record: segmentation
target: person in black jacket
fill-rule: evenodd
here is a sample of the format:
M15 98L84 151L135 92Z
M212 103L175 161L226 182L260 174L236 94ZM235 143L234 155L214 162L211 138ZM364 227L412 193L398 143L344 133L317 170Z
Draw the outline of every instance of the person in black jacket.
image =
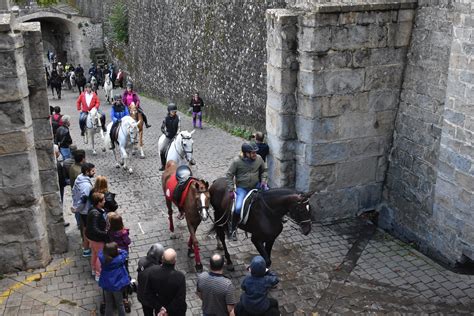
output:
M70 121L70 117L69 115L65 115L63 116L62 117L62 121L63 125L58 127L58 128L55 135L55 142L59 147L59 149L63 158L63 160L65 160L71 157L71 153L70 146L73 142L69 131Z
M176 253L174 249L169 248L164 251L162 266L155 265L149 269L148 276L148 281L146 285L145 294L147 301L151 303L155 311L165 312L171 316L185 316L187 307L186 302L186 288L185 277L182 272L175 270L176 257Z
M166 163L166 152L168 148L175 136L179 133L180 127L180 119L177 113L177 106L173 103L168 104L168 114L163 121L161 128L162 133L165 135L165 138L161 146L163 146L159 149L160 153L160 156L162 164L160 171L164 170Z
M193 123L193 127L196 128L196 120L197 118L199 128L202 129L202 109L204 105L203 99L199 96L199 93L195 93L189 105L190 109L190 112L192 112Z
M164 248L161 244L157 243L152 245L148 252L146 257L141 258L138 262L138 268L137 270L138 274L137 279L138 283L137 288L137 297L141 304L142 304L144 316L154 316L155 314L152 305L152 303L147 301L145 294L150 268L154 266L160 266L162 262L162 257L164 252Z
M98 192L94 192L91 197L93 208L90 209L87 216L86 232L86 236L89 241L90 247L92 251L91 262L92 273L95 277L96 281L98 281L100 276L101 269L101 265L98 257L98 253L102 250L106 242L109 242L109 238L106 229L106 223L104 206L105 204L105 197L103 193Z

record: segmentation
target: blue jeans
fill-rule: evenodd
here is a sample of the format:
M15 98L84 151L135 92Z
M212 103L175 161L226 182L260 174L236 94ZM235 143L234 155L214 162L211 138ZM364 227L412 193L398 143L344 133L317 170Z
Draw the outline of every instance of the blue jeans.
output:
M64 148L60 147L59 149L61 154L63 158L63 160L65 160L71 157L71 152L70 148Z

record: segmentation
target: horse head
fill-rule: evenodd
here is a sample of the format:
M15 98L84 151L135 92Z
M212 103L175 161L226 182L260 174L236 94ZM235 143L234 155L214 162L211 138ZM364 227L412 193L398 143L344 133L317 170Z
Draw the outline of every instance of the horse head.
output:
M310 198L314 192L305 193L297 194L294 207L290 207L290 215L297 223L301 228L302 233L306 236L310 232L312 227L311 218L311 213Z
M130 141L132 144L136 144L138 141L138 136L139 132L138 127L138 122L132 121L131 121L128 126L127 129L129 133L130 137ZM122 118L122 124L124 123Z
M138 108L134 102L132 102L129 107L129 111L130 115L135 121L139 121L139 115Z
M209 215L210 195L209 188L209 184L208 182L201 179L201 180L194 181L195 196L194 195L196 207L202 221L204 222L208 219Z
M97 108L92 108L87 116L87 127L90 128L94 128L94 129L98 127L100 119L100 114L97 110Z
M192 134L194 133L194 129L192 132L184 131L180 132L179 134L180 142L178 150L179 154L183 157L192 165L196 164L195 163L193 159L193 143Z

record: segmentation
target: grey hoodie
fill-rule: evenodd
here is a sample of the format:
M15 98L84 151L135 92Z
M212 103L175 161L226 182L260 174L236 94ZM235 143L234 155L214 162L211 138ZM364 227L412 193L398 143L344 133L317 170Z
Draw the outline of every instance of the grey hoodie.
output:
M73 207L78 212L83 215L87 215L89 210L92 206L89 198L90 192L93 188L92 181L90 177L81 173L76 179L72 191Z

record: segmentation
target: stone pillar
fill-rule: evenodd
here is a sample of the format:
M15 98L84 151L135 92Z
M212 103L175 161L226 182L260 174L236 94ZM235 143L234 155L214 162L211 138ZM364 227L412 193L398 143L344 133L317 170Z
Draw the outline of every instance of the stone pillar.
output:
M297 52L297 11L283 10L267 10L267 83L266 124L267 140L271 150L268 160L269 174L271 176L269 184L273 187L293 187L295 182L295 164L296 132L295 128L296 100L295 95L297 84L296 80L298 71Z
M43 198L45 203L46 217L50 248L52 253L61 253L67 251L67 239L64 228L63 210L60 201L59 189L56 166L53 149L53 139L51 129L49 122L49 107L46 78L42 55L43 49L41 29L39 22L21 23L18 28L22 32L25 45L24 54L25 60L29 60L26 64L26 70L28 81L30 108L33 125L34 138L36 153L38 160L39 173Z
M44 206L39 175L37 159L33 136L33 123L29 106L28 85L24 59L24 44L22 34L18 32L14 33L10 14L0 14L0 25L0 233L0 272L12 271L45 266L51 258L47 232Z

